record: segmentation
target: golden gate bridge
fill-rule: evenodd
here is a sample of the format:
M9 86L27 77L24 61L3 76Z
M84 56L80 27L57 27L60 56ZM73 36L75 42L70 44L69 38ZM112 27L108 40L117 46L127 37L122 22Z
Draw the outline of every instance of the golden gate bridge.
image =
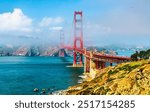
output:
M94 63L96 69L102 69L106 67L106 63L110 63L110 67L111 65L112 67L113 63L120 63L128 61L132 60L131 59L130 57L118 56L116 56L108 54L103 54L96 51L85 50L87 49L82 45L84 45L83 40L83 15L82 11L75 11L74 14L74 39L73 44L72 46L68 46L63 44L64 40L64 35L62 31L61 31L60 35L61 45L60 49L65 49L72 50L73 52L73 63L72 67L83 67L84 65L84 72L86 73L90 73L92 68L92 63ZM63 56L63 50L60 54ZM84 55L84 59L83 61L83 57Z

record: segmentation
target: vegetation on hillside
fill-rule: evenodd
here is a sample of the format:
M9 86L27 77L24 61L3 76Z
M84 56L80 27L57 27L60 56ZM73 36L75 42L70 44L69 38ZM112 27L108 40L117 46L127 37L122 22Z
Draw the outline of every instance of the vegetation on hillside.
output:
M99 70L99 72L97 75L97 77L90 81L86 81L81 84L76 85L69 88L64 92L64 94L71 95L112 95L149 95L150 93L150 60L140 60L142 61L129 62L120 64L114 67L108 67L102 70Z
M131 59L134 61L138 61L140 59L149 59L150 57L150 49L146 51L143 51L137 52L132 55L131 54Z

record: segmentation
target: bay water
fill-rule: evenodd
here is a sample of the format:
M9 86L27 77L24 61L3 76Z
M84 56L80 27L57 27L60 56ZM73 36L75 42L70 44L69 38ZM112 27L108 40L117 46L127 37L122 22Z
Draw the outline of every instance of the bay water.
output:
M44 94L50 94L55 91L62 90L67 88L70 86L77 84L79 79L79 75L82 75L83 71L83 68L76 68L68 67L66 66L72 65L72 58L70 57L44 57L23 57L20 56L16 57L0 57L0 94L3 95L37 95L42 94L42 89L47 92ZM38 88L40 90L37 92L33 92L34 88Z
M76 85L81 79L80 77L83 73L83 68L76 68L68 67L66 66L71 66L73 61L73 57L30 57L16 56L18 57L13 56L9 57L10 56L3 56L5 57L0 57L0 95L33 95L48 94L52 94L53 92L66 89L70 86ZM129 56L134 52L132 51L120 51L118 52L119 54L117 55L124 56ZM34 88L38 88L39 92L33 92ZM44 90L44 93L41 92Z

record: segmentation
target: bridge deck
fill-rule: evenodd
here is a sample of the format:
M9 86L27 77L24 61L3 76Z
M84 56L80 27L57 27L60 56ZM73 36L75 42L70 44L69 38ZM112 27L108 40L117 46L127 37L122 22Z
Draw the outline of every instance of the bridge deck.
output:
M91 51L83 49L74 49L73 47L69 47L65 46L64 48L71 50L74 50L74 52L77 52L84 55L84 56L88 58L92 58L94 60L100 61L111 62L111 63L116 62L130 61L132 59L130 57L120 56L116 56L108 54L102 54L98 52L92 52L92 57L91 56Z

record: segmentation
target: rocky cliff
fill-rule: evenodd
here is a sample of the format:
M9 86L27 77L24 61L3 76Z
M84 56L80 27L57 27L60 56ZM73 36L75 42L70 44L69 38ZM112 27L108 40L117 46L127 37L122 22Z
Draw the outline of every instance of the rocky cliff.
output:
M140 61L123 63L113 67L108 67L102 70L98 70L100 71L97 73L95 78L89 81L85 81L81 84L74 86L68 88L63 94L72 95L150 95L150 60L142 60Z

